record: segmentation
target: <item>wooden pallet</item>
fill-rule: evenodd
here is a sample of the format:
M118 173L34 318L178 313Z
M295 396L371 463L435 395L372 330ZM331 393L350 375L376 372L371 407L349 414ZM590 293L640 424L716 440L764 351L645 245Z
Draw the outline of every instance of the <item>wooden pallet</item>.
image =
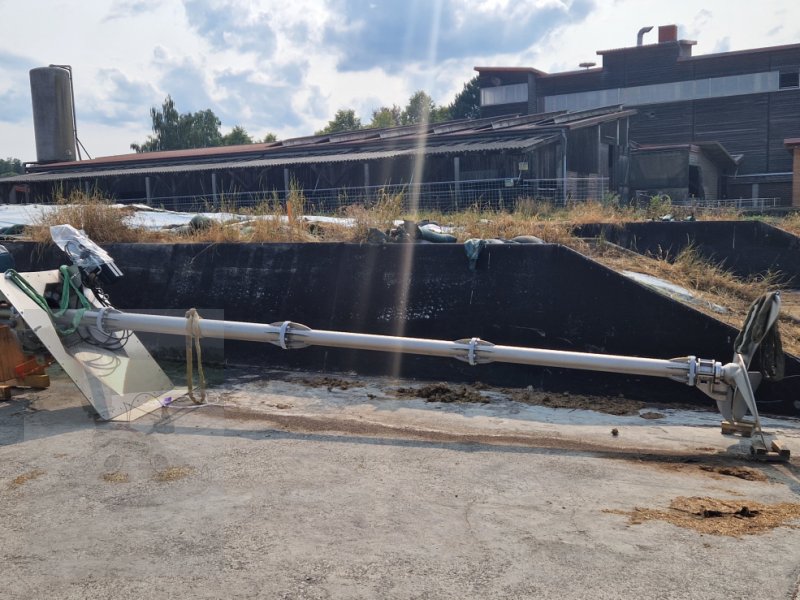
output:
M747 438L752 437L755 427L755 423L750 421L742 421L735 423L726 420L721 422L721 431L723 435L740 435Z
M757 460L767 462L786 462L790 460L791 456L790 450L782 443L776 440L772 440L770 444L770 449L766 448L760 440L754 440L751 446L751 455Z
M37 374L30 375L21 379L12 379L0 382L0 401L10 400L13 390L22 388L29 389L47 389L50 385L50 380L48 374Z

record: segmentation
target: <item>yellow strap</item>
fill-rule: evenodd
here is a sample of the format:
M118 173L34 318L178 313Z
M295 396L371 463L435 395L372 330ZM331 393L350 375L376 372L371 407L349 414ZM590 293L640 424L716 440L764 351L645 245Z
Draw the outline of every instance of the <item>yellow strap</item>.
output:
M186 312L185 316L187 320L186 327L186 362L188 397L196 404L204 404L206 396L205 390L206 385L202 361L202 357L200 340L201 336L200 321L201 318L195 308L191 308ZM193 392L193 372L192 339L196 350L200 399L196 399Z

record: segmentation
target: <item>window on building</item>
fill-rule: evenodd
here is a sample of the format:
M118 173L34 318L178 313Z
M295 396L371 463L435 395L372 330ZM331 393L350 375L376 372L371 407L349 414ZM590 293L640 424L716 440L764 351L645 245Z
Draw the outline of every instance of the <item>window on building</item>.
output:
M800 71L796 70L792 71L786 71L780 72L779 79L779 89L791 88L795 88L800 87Z
M515 84L485 88L481 89L481 105L485 106L523 102L527 102L528 98L528 86L525 82L521 84Z
M550 96L545 97L544 107L546 111L559 110L581 110L617 104L632 106L653 104L770 92L786 87L798 87L798 72L787 73L794 76L794 84L783 86L784 74L774 71L701 79L679 82L582 92Z

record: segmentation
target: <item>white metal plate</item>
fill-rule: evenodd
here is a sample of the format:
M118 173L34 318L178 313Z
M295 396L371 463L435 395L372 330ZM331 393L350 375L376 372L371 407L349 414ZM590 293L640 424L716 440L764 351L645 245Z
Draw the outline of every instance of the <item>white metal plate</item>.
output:
M77 386L104 420L133 420L161 407L163 400L170 396L174 398L185 394L185 389L174 389L171 381L136 337L132 334L122 350L110 350L81 341L75 336L77 341L66 346L54 327L48 314L10 280L0 276L0 292L19 313L25 322ZM59 282L59 271L44 271L21 274L38 293L43 294L46 285ZM93 295L89 292L86 297L93 303Z

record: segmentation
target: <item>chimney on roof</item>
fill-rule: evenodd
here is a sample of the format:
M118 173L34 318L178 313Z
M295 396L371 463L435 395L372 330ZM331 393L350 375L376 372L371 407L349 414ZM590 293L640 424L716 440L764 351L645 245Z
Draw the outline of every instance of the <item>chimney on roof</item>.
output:
M678 32L677 25L669 25L659 26L658 31L658 43L673 42L677 41L678 37Z

